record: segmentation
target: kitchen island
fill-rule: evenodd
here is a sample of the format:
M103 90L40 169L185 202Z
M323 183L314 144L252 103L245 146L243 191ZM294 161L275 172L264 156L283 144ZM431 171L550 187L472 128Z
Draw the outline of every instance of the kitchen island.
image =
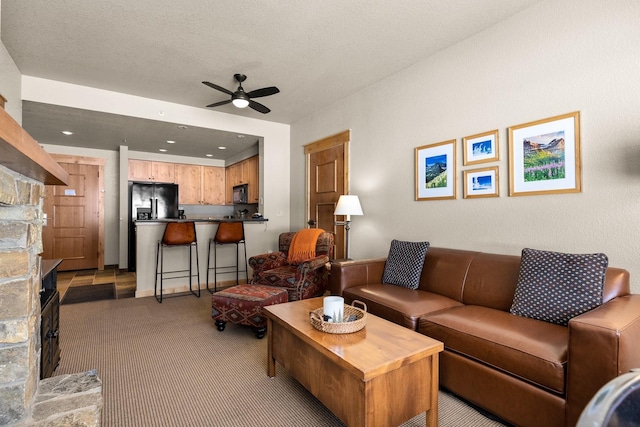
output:
M247 253L247 257L267 251L264 235L267 228L268 219L262 218L257 219L209 218L186 219L144 220L135 222L136 232L136 288L135 297L145 297L154 295L156 256L158 243L162 238L167 222L194 222L196 226L196 232L200 281L200 288L206 291L207 260L209 240L215 236L218 226L222 222L242 221L244 225ZM165 271L187 269L189 260L188 249L181 247L165 248L164 265ZM163 288L163 295L167 295L189 291L189 277L171 279L165 278ZM235 265L235 245L218 246L217 256L219 265ZM235 283L235 273L218 274L218 286L227 286ZM198 278L194 277L192 281L194 290ZM244 249L240 245L241 263ZM210 280L213 284L213 269L210 273ZM195 273L195 259L192 265ZM242 273L239 280L245 280ZM213 254L211 263L213 264Z

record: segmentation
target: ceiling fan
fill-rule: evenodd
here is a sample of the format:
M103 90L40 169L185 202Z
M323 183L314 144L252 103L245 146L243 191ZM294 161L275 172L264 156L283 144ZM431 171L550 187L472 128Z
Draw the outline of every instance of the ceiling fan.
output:
M231 103L238 108L244 108L248 106L253 109L264 114L269 113L271 110L262 104L252 100L252 98L256 98L268 96L279 93L279 89L275 86L267 87L247 92L244 91L242 84L246 79L246 75L240 74L235 74L234 77L239 84L238 89L234 92L212 83L205 81L201 82L210 87L220 91L226 94L231 95L231 99L207 105L207 107L215 107Z

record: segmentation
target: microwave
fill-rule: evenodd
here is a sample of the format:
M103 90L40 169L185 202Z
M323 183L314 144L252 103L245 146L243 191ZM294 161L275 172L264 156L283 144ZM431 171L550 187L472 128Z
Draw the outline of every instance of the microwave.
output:
M248 184L241 184L243 185L238 185L233 187L233 203L236 204L247 204L248 202Z

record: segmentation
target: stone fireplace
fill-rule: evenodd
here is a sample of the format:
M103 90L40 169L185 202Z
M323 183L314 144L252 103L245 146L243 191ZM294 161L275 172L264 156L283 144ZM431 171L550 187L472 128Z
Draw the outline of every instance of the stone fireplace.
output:
M52 426L73 425L100 426L102 407L102 385L95 371L69 375L61 375L40 381L40 294L41 284L39 255L42 251L42 198L45 193L45 184L66 184L67 173L0 107L0 425L17 426Z

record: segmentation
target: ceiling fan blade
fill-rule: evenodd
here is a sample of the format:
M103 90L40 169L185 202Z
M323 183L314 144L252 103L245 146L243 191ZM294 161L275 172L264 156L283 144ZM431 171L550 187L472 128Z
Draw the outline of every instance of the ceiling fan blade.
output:
M224 101L223 101L211 104L206 106L207 107L215 107L227 104L233 102L230 100L226 100Z
M222 87L212 83L205 81L202 82L202 83L212 88L220 91L227 94L232 95L233 95L233 92L230 91L225 88Z
M255 110L264 114L269 113L271 110L262 104L259 103L251 100L249 100L249 107L250 107Z
M270 87L266 87L261 89L254 90L247 93L247 95L251 98L256 98L260 97L269 96L280 92L278 88L274 86Z

